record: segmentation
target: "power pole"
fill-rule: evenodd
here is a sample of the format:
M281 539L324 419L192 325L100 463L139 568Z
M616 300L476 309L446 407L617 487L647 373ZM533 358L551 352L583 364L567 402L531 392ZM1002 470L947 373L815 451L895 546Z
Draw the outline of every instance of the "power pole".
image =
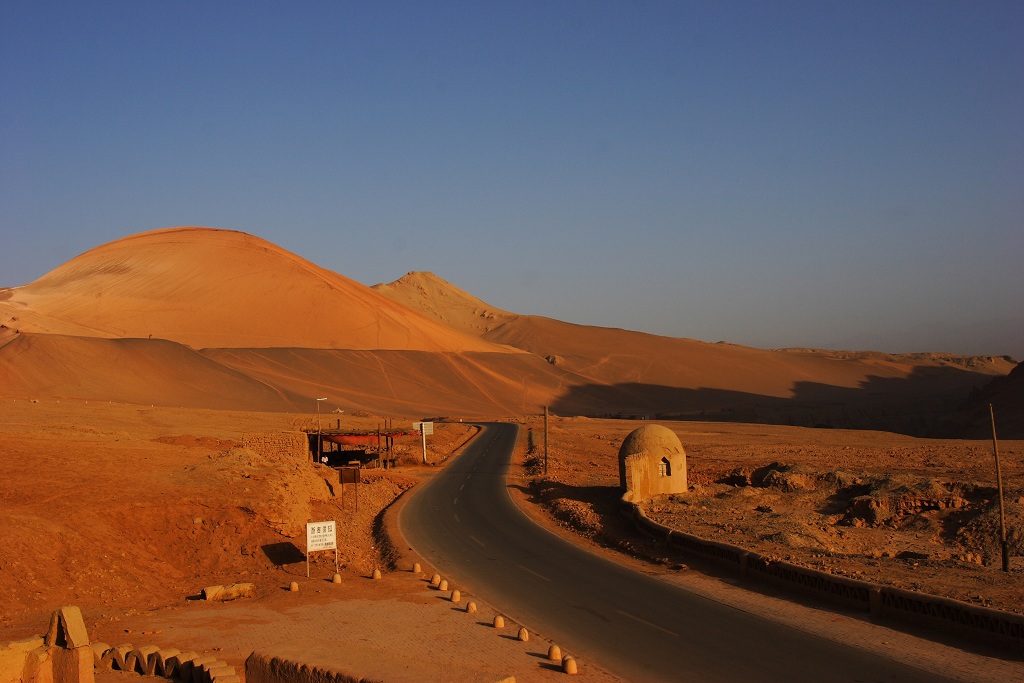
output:
M549 413L548 406L545 406L544 411L544 473L546 477L548 473L548 417Z
M993 407L991 403L989 404L992 429L992 436L996 467L998 496L999 500L1000 532L1000 540L1002 559L1002 570L1009 573L1009 552L1005 524L1004 499L997 439Z

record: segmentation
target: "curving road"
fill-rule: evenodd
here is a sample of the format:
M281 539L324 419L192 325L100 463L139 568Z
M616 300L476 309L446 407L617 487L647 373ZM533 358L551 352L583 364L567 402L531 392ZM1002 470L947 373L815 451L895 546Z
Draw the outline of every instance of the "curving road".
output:
M853 648L798 631L713 601L593 555L532 523L514 504L505 488L505 477L518 433L517 425L490 422L465 451L414 494L402 510L399 523L408 542L421 555L505 614L540 631L544 636L629 681L936 681L935 675Z

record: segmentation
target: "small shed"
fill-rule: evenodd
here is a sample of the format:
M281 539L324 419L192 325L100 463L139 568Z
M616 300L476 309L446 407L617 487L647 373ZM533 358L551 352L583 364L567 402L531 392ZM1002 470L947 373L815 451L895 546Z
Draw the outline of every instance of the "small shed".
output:
M627 492L632 492L634 499L642 499L657 495L687 492L686 453L679 439L673 431L661 425L651 424L636 429L625 438L619 450L619 462L620 484Z

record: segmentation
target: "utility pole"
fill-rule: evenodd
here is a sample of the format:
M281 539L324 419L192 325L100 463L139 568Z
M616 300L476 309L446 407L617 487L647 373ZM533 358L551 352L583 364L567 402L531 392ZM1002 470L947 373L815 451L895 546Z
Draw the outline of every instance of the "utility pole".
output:
M317 452L314 461L319 463L322 456L322 434L321 419L320 402L327 400L327 397L316 399L317 416L318 424L318 433Z
M548 406L545 406L544 411L544 473L546 477L548 473L548 417L549 413Z
M992 429L993 448L996 466L998 496L999 500L1000 532L1000 540L1002 559L1002 570L1009 573L1009 552L1005 524L1004 500L1003 489L994 415L994 410L992 404L989 404Z

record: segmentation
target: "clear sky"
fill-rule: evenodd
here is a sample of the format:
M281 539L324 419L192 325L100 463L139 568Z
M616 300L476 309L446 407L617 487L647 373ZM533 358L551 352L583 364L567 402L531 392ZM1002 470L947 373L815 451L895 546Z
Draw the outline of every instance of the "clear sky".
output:
M550 2L60 2L10 0L0 3L0 285L24 285L85 250L125 235L161 227L195 225L245 230L365 284L395 280L409 270L429 270L497 307L574 322L752 345L1024 355L1024 3L972 1Z

